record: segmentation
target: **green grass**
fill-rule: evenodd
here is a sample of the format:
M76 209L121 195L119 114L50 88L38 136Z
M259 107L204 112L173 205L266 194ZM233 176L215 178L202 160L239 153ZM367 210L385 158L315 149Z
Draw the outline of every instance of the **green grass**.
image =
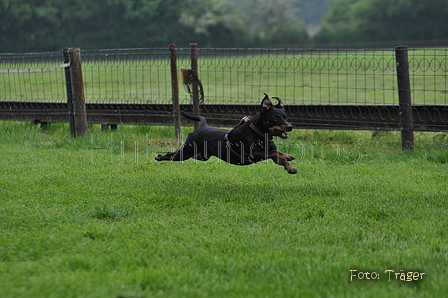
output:
M366 51L362 50L353 51L349 50L329 51L319 51L299 52L295 55L281 51L272 51L262 56L257 50L252 55L223 57L199 57L199 75L204 87L205 103L259 103L263 92L280 97L288 104L397 104L398 100L395 53L393 50ZM115 102L138 103L151 102L170 103L172 96L168 50L165 59L129 60L116 59L97 61L86 60L83 64L86 102ZM414 104L447 104L448 87L446 77L448 62L445 50L409 50L412 98ZM64 70L39 73L0 74L0 100L66 101ZM4 63L0 68L13 69L24 69L54 66L40 63ZM180 68L190 68L190 60L178 58L179 81L181 81ZM190 103L190 96L180 85L180 102Z
M335 297L442 297L448 286L446 260L448 256L448 189L447 184L448 142L446 134L416 134L416 149L412 152L401 153L399 133L383 133L372 137L371 132L335 131L293 131L288 142L276 140L280 147L299 157L295 164L300 173L291 176L281 167L270 162L240 167L219 162L215 159L208 162L158 163L152 160L155 153L168 151L175 147L172 127L119 126L116 132L101 132L98 126L90 127L89 136L75 139L69 136L67 125L51 125L45 133L31 124L0 122L0 194L0 297ZM423 280L408 282L388 278L385 270L423 272ZM350 270L379 273L380 280L350 280ZM192 130L187 126L184 135Z

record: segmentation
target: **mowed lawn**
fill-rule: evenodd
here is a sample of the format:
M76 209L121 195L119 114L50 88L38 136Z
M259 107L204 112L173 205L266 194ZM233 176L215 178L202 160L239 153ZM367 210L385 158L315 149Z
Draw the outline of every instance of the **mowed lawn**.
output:
M226 164L213 159L208 162L155 163L153 155L174 149L173 129L169 127L121 126L114 132L101 132L99 127L90 127L89 136L72 139L67 125L51 125L47 131L26 123L0 122L0 297L335 297L442 297L448 288L448 139L445 133L417 133L415 151L401 153L399 133L380 133L348 131L293 131L287 141L277 140L279 147L298 157L294 164L300 172L291 176L282 167L269 162L242 167Z

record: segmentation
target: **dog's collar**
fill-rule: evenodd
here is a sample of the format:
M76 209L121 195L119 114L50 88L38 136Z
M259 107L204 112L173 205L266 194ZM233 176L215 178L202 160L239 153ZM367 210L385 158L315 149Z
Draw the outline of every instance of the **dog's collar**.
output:
M265 137L265 134L251 122L250 121L249 126L250 128L259 135L263 137ZM271 135L270 138L272 139Z
M232 144L229 139L229 136L233 131L235 129L239 126L243 124L248 124L249 127L256 133L261 136L265 138L269 147L272 145L272 141L273 137L269 135L267 134L269 133L264 133L251 122L251 117L247 116L244 116L238 124L233 128L226 133L224 137L226 142L226 147L234 154L240 158L241 158L242 162L247 163L253 163L250 159L246 157L241 155L232 148Z
M250 128L259 135L263 137L265 137L265 133L264 133L251 122L251 117L247 116L244 116L241 121L240 123L247 123ZM273 138L271 137L270 137L271 139Z
M256 133L260 136L264 138L268 137L267 136L267 133L264 133L251 122L251 117L247 116L244 116L241 120L235 127L230 130L225 134L225 138L226 144L228 148L231 148L231 144L229 139L229 135L233 132L234 129L243 124L248 124L249 127ZM274 138L273 137L269 135L269 140L271 140Z

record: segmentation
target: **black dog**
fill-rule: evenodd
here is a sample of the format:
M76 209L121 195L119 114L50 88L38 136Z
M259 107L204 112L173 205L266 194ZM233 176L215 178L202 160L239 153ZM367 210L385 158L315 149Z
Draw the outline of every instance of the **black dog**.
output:
M201 122L199 128L193 132L189 134L183 145L175 152L171 152L164 155L159 155L154 158L158 161L182 161L191 158L203 161L209 160L210 156L215 156L229 163L237 165L247 165L271 158L276 163L283 166L291 174L297 173L297 170L288 163L295 158L288 154L278 151L272 140L274 135L283 139L289 138L287 133L293 129L291 124L287 122L283 105L279 97L272 97L278 100L278 104L274 106L266 94L261 103L261 112L251 118L246 117L233 129L229 131L208 126L204 117L193 116L181 111L182 115L188 119Z

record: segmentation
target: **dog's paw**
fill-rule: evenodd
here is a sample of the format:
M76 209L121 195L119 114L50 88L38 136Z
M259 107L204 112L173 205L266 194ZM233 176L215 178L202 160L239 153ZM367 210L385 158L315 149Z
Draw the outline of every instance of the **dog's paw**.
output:
M163 155L157 154L159 155L155 156L155 160L158 161L166 161L171 159L171 157L176 153L172 152L168 152L167 154Z
M289 174L295 174L299 171L298 170L292 167L288 169L287 170Z
M284 154L287 155L283 158L287 161L291 161L295 159L296 158L288 154Z

